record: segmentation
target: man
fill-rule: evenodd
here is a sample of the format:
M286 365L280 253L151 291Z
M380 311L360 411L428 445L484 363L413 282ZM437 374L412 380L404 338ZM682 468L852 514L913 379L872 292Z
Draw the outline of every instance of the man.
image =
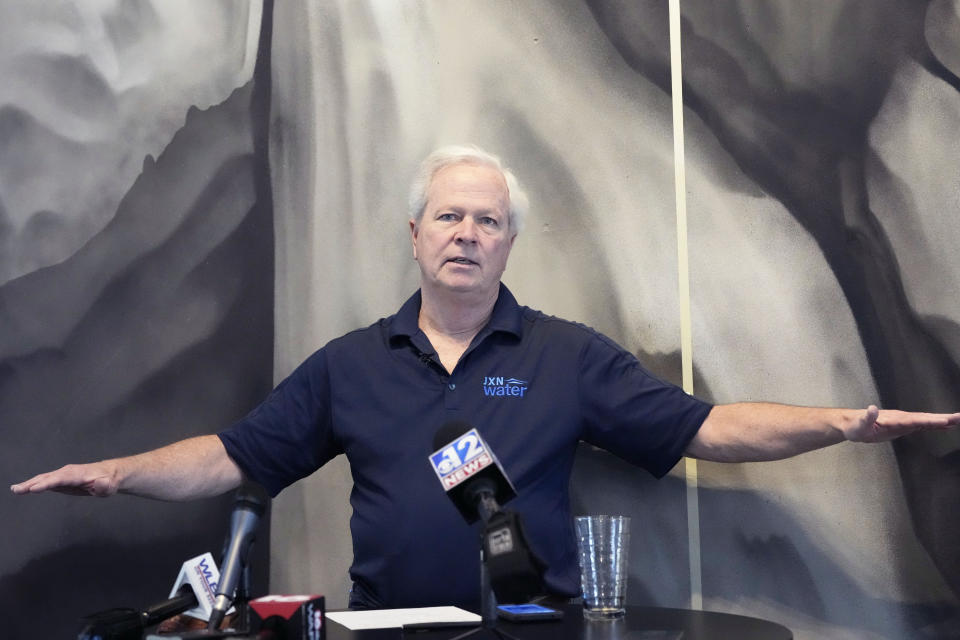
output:
M516 485L519 496L511 506L521 514L533 549L547 564L545 580L551 594L570 597L579 592L567 486L578 440L588 440L662 477L684 455L715 461L774 460L844 441L880 442L923 429L945 429L960 424L960 414L927 414L877 410L819 409L755 403L712 406L650 376L632 355L592 329L519 306L500 280L525 211L525 197L512 174L493 156L470 146L440 149L425 160L411 194L410 226L413 255L421 269L420 290L393 316L330 342L304 362L249 416L218 436L200 436L132 457L64 467L11 487L16 494L48 490L103 496L121 492L175 501L218 494L236 487L246 475L274 494L344 452L352 469L353 608L458 604L475 607L478 597L478 537L446 499L427 461L436 430L452 418L476 425Z

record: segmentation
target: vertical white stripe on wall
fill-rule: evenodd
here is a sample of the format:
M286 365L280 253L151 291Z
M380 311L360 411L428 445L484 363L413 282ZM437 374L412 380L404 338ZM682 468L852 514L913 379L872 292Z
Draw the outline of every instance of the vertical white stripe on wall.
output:
M688 393L693 394L692 341L687 228L682 80L680 16L680 0L669 0L670 56L674 151L676 216L677 222L679 306L680 312L680 331L683 389ZM702 591L697 460L686 457L685 462L688 535L691 594L691 609L702 609Z

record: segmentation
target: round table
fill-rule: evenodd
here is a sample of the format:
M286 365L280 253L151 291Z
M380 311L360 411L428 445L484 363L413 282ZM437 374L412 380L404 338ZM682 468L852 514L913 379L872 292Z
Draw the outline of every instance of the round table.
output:
M501 638L486 628L470 636L469 640L503 640L508 637L520 640L788 640L793 638L791 631L782 625L762 619L725 613L657 607L627 607L626 617L613 621L590 621L583 619L581 605L565 605L563 618L559 620L519 623L499 621L496 628L504 633ZM468 631L463 628L448 628L404 633L399 629L384 629L353 631L329 620L326 628L327 640L446 640L450 640Z

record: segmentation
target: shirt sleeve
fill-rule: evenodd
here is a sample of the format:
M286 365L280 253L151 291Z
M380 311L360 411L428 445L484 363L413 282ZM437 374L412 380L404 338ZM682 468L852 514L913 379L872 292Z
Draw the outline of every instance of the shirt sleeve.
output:
M331 421L329 376L325 352L321 349L312 355L274 389L267 399L241 420L218 434L228 454L241 469L246 476L265 487L272 496L276 496L283 488L310 474L342 451L333 437Z
M584 430L583 439L647 470L656 477L662 477L678 462L712 408L710 404L691 396L678 387L657 378L644 369L635 356L604 336L595 333L581 351L579 391Z

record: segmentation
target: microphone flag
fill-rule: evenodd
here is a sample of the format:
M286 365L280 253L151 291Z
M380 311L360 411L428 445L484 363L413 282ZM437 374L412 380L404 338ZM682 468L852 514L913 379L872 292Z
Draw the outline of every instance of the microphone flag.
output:
M430 464L446 492L469 524L479 519L474 495L467 495L468 489L477 484L476 480L485 479L485 486L491 486L494 499L501 505L516 497L516 490L504 471L500 462L476 429L464 422L450 422L440 429L435 436L433 445L436 450L429 456Z
M189 616L208 621L210 617L216 597L217 588L220 578L220 573L211 553L208 552L184 562L169 596L171 598L175 597L182 586L188 584L192 589L198 600L198 606L183 613Z

